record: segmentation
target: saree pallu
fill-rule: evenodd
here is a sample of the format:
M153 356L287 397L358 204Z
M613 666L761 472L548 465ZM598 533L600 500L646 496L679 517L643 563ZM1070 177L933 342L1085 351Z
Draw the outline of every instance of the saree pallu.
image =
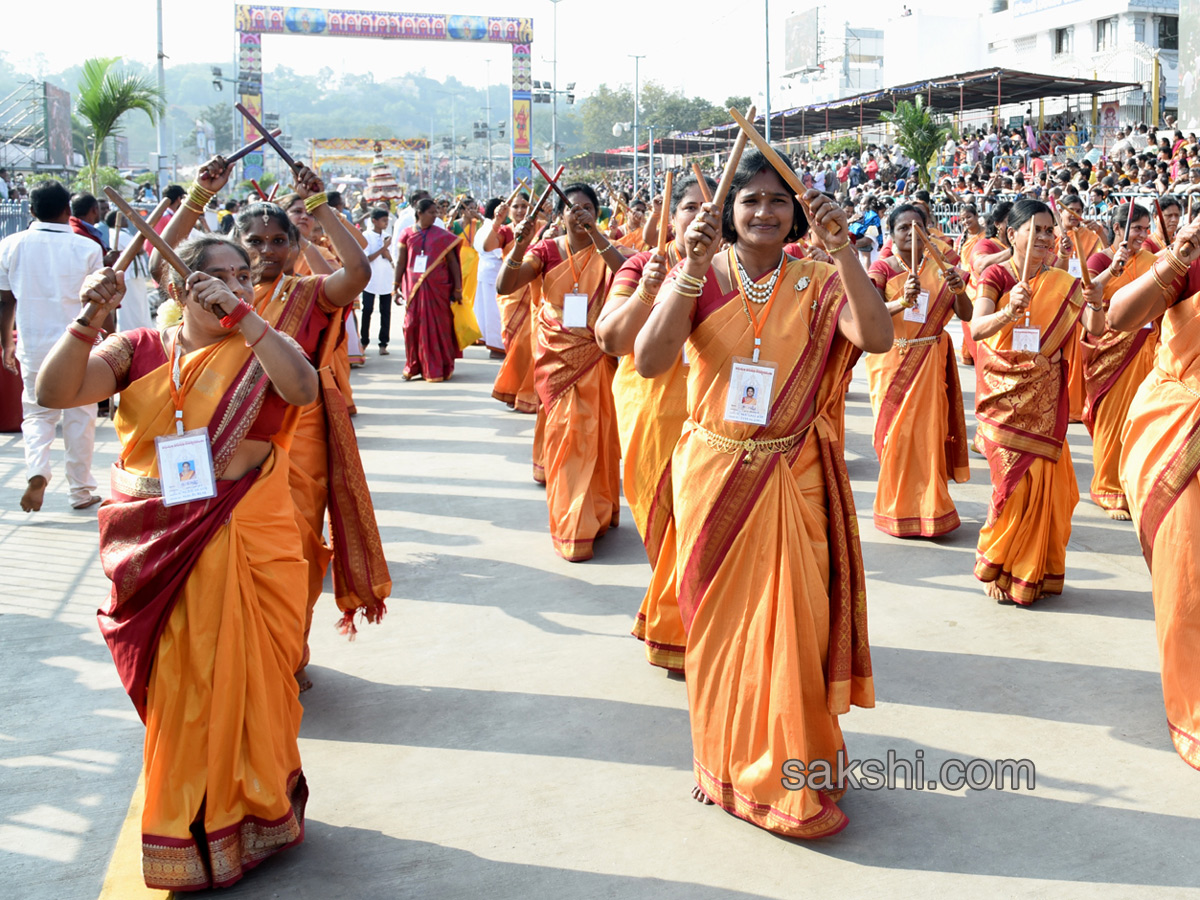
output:
M1121 481L1133 515L1144 556L1150 569L1165 709L1172 741L1181 758L1200 770L1200 670L1195 666L1196 648L1200 643L1200 557L1195 550L1200 541L1200 292L1200 266L1192 264L1186 298L1167 310L1162 320L1162 337L1155 368L1136 391L1122 435Z
M1068 364L1068 419L1070 423L1082 422L1087 392L1085 381L1083 350L1081 344L1085 331L1080 323L1076 328L1074 336L1068 340L1064 348L1064 356ZM1081 265L1086 265L1101 239L1089 229L1079 228L1074 231L1076 236L1072 243L1073 247L1077 243L1081 252ZM1059 242L1064 239L1060 235Z
M102 562L113 584L110 606L99 619L123 681L146 725L144 756L146 794L142 822L144 879L154 889L193 890L230 885L268 856L302 840L306 792L297 743L302 712L293 675L302 651L304 564L290 502L286 453L276 446L262 465L236 481L218 481L218 497L171 507L162 505L153 437L174 432L167 363L126 387L114 424L122 443L121 459L113 468L113 497L100 511ZM217 473L221 473L261 409L266 378L238 335L183 358L184 427L209 427Z
M961 524L947 485L950 477L959 483L970 480L964 408L952 341L944 329L954 314L955 296L931 264L925 266L920 276L921 288L929 293L925 323L905 321L902 310L892 315L897 343L887 353L866 355L869 390L875 416L874 447L881 464L874 504L874 523L877 529L897 537L930 537L948 534ZM902 297L908 272L891 276L884 289L888 302Z
M334 350L328 363L335 372L337 382L351 415L355 415L357 411L353 398L350 376L351 363L362 364L364 360L358 340L357 325L353 318L353 313L349 307L337 323L331 320L330 329L341 329L345 335L334 339ZM341 260L333 249L327 236L322 235L314 246L335 272L342 267ZM302 253L296 259L293 269L295 275L301 277L313 275L311 267ZM357 347L354 360L351 359L351 340ZM351 230L362 242L361 234L357 229ZM352 328L355 334L349 334Z
M462 302L469 308L474 309L475 298L478 281L480 256L474 245L474 238L478 227L473 221L464 229L460 224L449 233L462 235L463 239L458 248L462 278ZM430 255L431 263L434 256Z
M386 611L385 602L391 591L391 581L348 407L332 363L347 337L341 325L349 308L323 309L330 317L331 325L315 335L309 321L321 299L322 279L287 279L280 285L260 286L262 297L256 296L257 311L280 331L298 338L315 361L320 386L317 401L298 409L277 442L287 449L294 513L308 567L304 665L308 662L307 638L311 628L313 610L322 590L326 572L332 559L335 600L342 615L337 627L353 635L355 614L361 611L368 622L378 623ZM328 544L324 537L326 513L331 527Z
M568 259L543 274L543 292L537 327L537 344L534 355L536 388L545 412L544 467L551 536L557 553L570 562L592 559L594 540L619 523L620 451L611 385L617 363L596 344L594 328L607 293L610 272L595 249L576 254L579 270L578 291L588 296L587 328L566 328L561 322L564 295L574 290L574 276Z
M1030 324L1041 329L1040 353L1012 351L1012 324L977 345L977 438L989 463L993 490L987 519L979 535L974 574L982 582L994 582L1017 603L1030 604L1046 593L1062 593L1065 573L1065 554L1071 531L1071 517L1079 495L1066 437L1067 421L1066 359L1049 360L1074 335L1083 304L1077 281L1061 269L1048 269L1031 280ZM997 310L1005 308L1015 276L1009 275L1009 284L997 302Z
M1158 325L1152 323L1151 327L1128 333L1109 330L1097 338L1085 333L1081 347L1086 395L1082 419L1093 440L1092 448L1094 468L1089 492L1094 503L1106 510L1128 510L1128 504L1120 483L1121 434L1132 399L1141 383L1153 368L1158 341ZM1111 279L1105 286L1104 299L1109 300L1122 287L1146 272L1156 262L1153 254L1141 250L1127 265L1121 275Z
M535 343L532 326L540 300L541 280L540 277L518 292L498 298L502 327L502 333L505 357L501 364L493 387L492 396L519 412L527 414L537 413L539 402L534 384L533 350Z
M837 717L851 706L873 707L874 689L866 627L865 581L851 487L831 414L838 411L852 345L837 335L837 318L847 299L833 266L808 260L791 260L763 332L762 360L777 364L768 424L762 427L724 421L732 358L749 356L754 338L739 294L722 295L712 270L699 306L715 308L696 325L688 341L688 420L673 457L679 605L688 634L685 664L696 779L705 794L728 811L763 828L794 837L816 838L838 833L849 821L837 806L844 784L783 786L784 762L797 759L810 773L819 761L835 768L844 744ZM785 452L724 452L722 441L784 440ZM804 277L810 279L803 289L793 287Z

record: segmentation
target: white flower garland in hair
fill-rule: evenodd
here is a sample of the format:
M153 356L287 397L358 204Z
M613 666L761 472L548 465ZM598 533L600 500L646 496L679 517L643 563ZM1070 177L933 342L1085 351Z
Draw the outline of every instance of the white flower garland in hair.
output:
M181 303L173 298L168 298L160 304L157 310L157 324L160 331L164 330L179 324L182 320L183 316L183 308Z

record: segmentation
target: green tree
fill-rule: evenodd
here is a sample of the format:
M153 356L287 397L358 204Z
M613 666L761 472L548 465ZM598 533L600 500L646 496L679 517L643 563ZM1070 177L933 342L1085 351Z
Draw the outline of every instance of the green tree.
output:
M89 191L95 194L98 187L102 188L108 186L118 190L125 184L124 179L115 168L102 165L94 175L90 166L82 169L77 173L70 186L72 192L84 192Z
M930 183L929 167L951 130L949 125L943 117L933 114L926 108L923 97L918 94L914 102L902 101L898 103L894 112L881 114L881 119L895 127L896 141L906 156L916 164L919 184L926 185Z
M197 117L212 126L216 152L220 154L227 154L233 151L233 129L232 120L233 110L229 104L219 102L203 108Z
M77 113L91 125L91 147L88 155L89 167L93 173L97 172L104 142L111 135L119 133L119 121L126 112L142 110L154 124L166 110L166 99L155 83L147 77L121 71L113 68L119 57L89 59L85 62L78 86ZM98 191L98 179L93 175L91 182L93 195Z

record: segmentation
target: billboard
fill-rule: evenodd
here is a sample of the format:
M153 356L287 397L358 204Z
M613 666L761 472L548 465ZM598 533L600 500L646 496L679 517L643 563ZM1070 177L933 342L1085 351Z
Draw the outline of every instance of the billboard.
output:
M785 71L792 72L819 68L819 44L818 9L814 8L789 17L785 24Z
M1179 66L1178 120L1186 132L1200 127L1200 85L1195 60L1200 59L1200 0L1180 0L1179 11L1179 60L1183 64Z
M68 92L47 82L44 86L44 131L46 139L48 165L52 168L68 168L72 163L71 97Z

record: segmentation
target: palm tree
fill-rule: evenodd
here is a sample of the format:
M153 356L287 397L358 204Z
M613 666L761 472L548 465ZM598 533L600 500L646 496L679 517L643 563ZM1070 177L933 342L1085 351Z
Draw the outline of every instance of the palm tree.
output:
M77 113L90 124L92 145L88 155L93 194L97 192L98 186L96 175L104 142L109 136L119 132L118 121L127 111L142 110L155 125L166 109L165 95L150 78L112 68L120 57L87 59L84 64L78 87Z
M894 112L880 114L883 120L893 125L896 133L896 142L908 157L916 164L919 183L929 184L929 166L951 132L951 128L944 118L931 113L926 107L922 96L918 94L914 102L902 101L897 104Z

